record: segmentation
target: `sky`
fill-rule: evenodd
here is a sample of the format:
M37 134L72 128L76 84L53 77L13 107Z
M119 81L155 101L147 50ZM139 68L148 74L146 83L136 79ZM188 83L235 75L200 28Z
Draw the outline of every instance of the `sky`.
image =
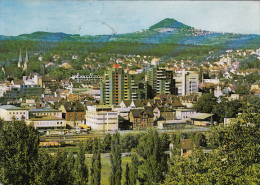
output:
M166 18L173 18L180 22L198 29L210 31L215 31L239 33L254 34L260 34L260 1L92 1L76 0L72 1L66 0L0 0L0 35L15 36L22 34L28 34L37 31L58 32L62 32L70 34L91 35L97 35L119 33L130 33L147 29L151 26Z

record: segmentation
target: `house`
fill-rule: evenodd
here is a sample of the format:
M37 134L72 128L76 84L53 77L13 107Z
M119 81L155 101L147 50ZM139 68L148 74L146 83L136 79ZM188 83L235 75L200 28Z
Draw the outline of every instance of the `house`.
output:
M80 124L84 123L84 117L86 108L79 102L66 102L62 104L59 109L60 110L62 111L62 118L65 119L67 124L73 127L74 127L78 124Z
M34 118L27 119L26 122L27 125L31 125L40 130L45 129L43 130L54 129L65 129L66 127L66 120L60 117L57 117L52 115L50 116Z
M159 119L161 114L160 108L156 107L153 109L154 119L154 121Z
M63 90L62 92L61 90L60 97L61 97L65 99L67 99L68 96L71 92L68 90Z
M103 130L107 130L107 131L111 130L113 131L118 130L118 111L112 110L112 107L107 105L95 105L93 106L88 106L85 117L86 119L86 125L91 127L92 130L99 130L97 131Z
M25 118L25 120L29 118L28 111L28 109L14 106L12 105L2 105L4 106L0 106L0 118L1 118L5 121L12 121L13 119L17 120L21 121L19 120L24 120Z
M161 107L160 110L160 118L164 120L174 120L176 115L175 116L175 111L172 109L167 108L165 107Z
M190 139L180 139L180 143L181 155L182 156L184 157L190 155L192 151L192 140ZM174 149L175 146L171 143L169 147L170 151Z
M129 115L130 122L134 123L133 124L133 128L142 128L153 127L154 125L154 121L153 108L151 107L145 107L145 109L131 109Z

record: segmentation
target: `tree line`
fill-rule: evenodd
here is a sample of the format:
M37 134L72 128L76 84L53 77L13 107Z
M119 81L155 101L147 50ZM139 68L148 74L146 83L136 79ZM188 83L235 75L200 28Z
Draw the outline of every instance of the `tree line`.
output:
M211 129L207 136L200 132L190 133L178 133L170 135L164 133L160 134L154 129L150 129L145 133L137 137L138 145L135 140L131 143L135 139L125 135L121 136L118 132L112 136L106 135L104 139L94 138L92 142L91 152L93 156L90 164L86 164L85 155L88 142L80 142L77 156L74 156L72 152L67 153L62 149L53 154L46 151L48 150L39 150L39 133L31 126L27 126L23 121L15 121L8 123L0 120L0 164L1 168L0 177L0 182L7 184L93 184L97 185L101 183L101 152L110 151L110 169L109 184L114 185L120 185L124 175L124 180L123 184L148 184L245 184L258 184L260 177L260 165L259 161L260 143L260 115L244 111L244 112L231 126L227 127L218 126ZM192 139L192 153L186 157L180 156L181 144L181 139L186 139L188 138ZM131 151L131 162L127 163L123 172L121 152L123 148ZM169 147L170 141L173 145L172 156L170 157L165 152ZM205 152L203 149L209 144L214 146L212 152Z

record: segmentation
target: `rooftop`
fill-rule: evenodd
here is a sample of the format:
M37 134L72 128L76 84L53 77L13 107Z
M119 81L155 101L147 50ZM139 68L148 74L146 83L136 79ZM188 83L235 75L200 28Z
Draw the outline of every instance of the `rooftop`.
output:
M28 109L14 106L12 105L2 105L4 106L0 106L0 109L11 110L28 110Z

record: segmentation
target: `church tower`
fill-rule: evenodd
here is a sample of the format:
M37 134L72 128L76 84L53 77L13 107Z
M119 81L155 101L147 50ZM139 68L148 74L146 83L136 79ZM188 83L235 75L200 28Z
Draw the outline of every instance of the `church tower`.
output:
M26 51L26 55L24 65L23 70L27 70L27 65L29 61L28 57L27 48Z
M20 48L20 53L18 63L18 67L21 67L22 59L21 50Z

